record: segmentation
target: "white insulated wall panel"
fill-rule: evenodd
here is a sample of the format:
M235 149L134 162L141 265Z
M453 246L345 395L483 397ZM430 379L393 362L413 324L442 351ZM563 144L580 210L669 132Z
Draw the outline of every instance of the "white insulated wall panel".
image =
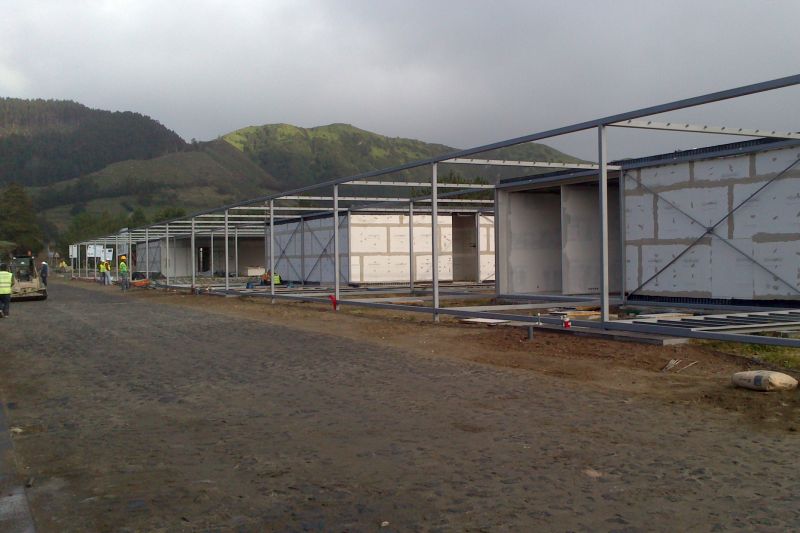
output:
M800 148L795 147L779 150L767 151L756 154L755 159L756 174L762 176L770 177L775 174L783 171L800 158ZM793 170L798 170L800 166L800 162L793 167Z
M785 242L753 243L753 254L755 259L768 270L783 280L777 279L765 270L759 267L755 267L756 272L755 281L755 293L757 298L775 298L788 296L799 297L797 289L800 285L800 241Z
M624 172L624 185L626 191L633 191L639 187L639 170L630 170Z
M724 295L728 298L751 299L754 293L754 281L757 267L753 262L720 239L714 238L711 243L711 256L712 274L711 287L712 295ZM753 252L753 242L749 239L732 239L731 243L739 249L752 256Z
M487 281L495 279L495 268L494 240L495 236L494 227L494 223L495 219L493 215L481 215L479 217L479 249L480 253L479 266L479 275L480 281Z
M793 239L797 238L800 230L800 177L782 177L766 185L768 181L738 185L734 186L733 193L734 208L744 201L761 187L765 187L739 208L733 215L734 238L751 238L761 233L768 234L793 234Z
M429 253L428 255L417 255L415 259L416 261L416 279L420 281L430 281L432 278L432 270L431 266L432 262L432 257ZM452 280L452 255L444 255L439 257L439 279L442 281L448 281Z
M351 239L351 245L350 252L354 254L385 254L389 252L389 228L385 226L358 226L352 225L350 233Z
M441 227L439 229L439 251L442 253L453 253L453 244L452 225L448 231Z
M664 187L682 184L690 180L690 168L689 163L682 163L651 167L647 167L640 169L640 182L648 187Z
M372 255L363 257L363 272L364 279L374 282L389 282L406 281L409 276L409 257L400 255L395 256L387 255Z
M432 249L432 234L430 225L417 225L415 220L413 236L413 244L415 252L420 251L427 251Z
M747 178L750 174L750 157L746 155L733 157L704 160L698 161L694 163L694 177L695 181L717 181L722 180Z
M402 253L409 254L409 228L407 226L390 227L388 228L389 232L389 253Z
M358 283L407 282L410 276L408 215L352 214L349 225L351 274L349 282ZM415 280L428 282L431 278L431 215L415 215L413 236L415 273ZM440 264L440 280L451 280L453 271L452 248L452 215L440 215L438 219ZM493 252L487 251L487 255L491 256L493 263ZM494 274L487 272L487 277Z
M625 225L626 237L628 241L634 241L644 239L651 239L655 237L655 223L653 209L653 195L649 194L641 195L626 195L625 200L626 205L625 210Z
M695 297L709 297L711 293L711 274L710 261L711 247L707 245L696 245L681 255L680 254L686 249L686 245L642 245L642 278L644 282L660 270L660 274L642 288L641 294L649 294L653 292L666 295L679 295ZM670 265L671 261L679 255L679 259Z
M690 188L660 192L661 200L658 201L658 239L689 239L696 238L703 234L706 226L711 226L723 218L728 212L728 187L714 187L710 188ZM727 235L728 220L718 226L716 231L723 235ZM686 213L701 223L699 225L686 215ZM678 207L680 211L673 207L670 203Z
M495 259L493 255L487 255L484 254L480 256L479 272L480 281L490 281L495 279Z
M639 275L639 248L636 246L626 246L626 262L625 266L626 280L625 282L627 291L631 291L637 288L641 282Z
M371 225L382 226L399 225L407 223L407 217L403 215L383 214L351 214L351 225ZM430 225L430 216L427 221Z

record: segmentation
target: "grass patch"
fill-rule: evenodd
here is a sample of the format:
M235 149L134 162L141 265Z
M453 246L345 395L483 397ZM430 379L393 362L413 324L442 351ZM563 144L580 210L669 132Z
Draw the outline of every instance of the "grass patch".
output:
M703 345L714 350L728 354L758 359L782 367L795 370L800 370L800 348L794 348L778 346L724 342L722 341L703 341Z

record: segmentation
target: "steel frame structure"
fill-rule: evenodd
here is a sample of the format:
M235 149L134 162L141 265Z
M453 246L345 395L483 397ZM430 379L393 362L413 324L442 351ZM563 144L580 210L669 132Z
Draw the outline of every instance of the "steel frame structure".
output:
M763 129L699 126L691 124L640 120L652 116L793 86L800 84L799 74L648 107L444 154L383 169L366 172L203 211L140 228L130 229L78 243L78 267L80 267L80 248L103 242L127 240L129 252L135 243L165 238L168 246L169 238L188 237L194 242L197 235L212 236L223 232L227 249L229 232L232 227L236 236L263 236L266 243L265 258L273 272L275 267L274 228L276 224L292 220L303 221L315 216L337 216L342 212L371 211L431 214L433 264L431 289L432 305L426 309L413 305L342 300L337 259L333 295L338 305L359 305L400 310L431 313L435 321L442 315L509 319L524 322L558 323L556 319L448 308L440 306L440 291L438 275L437 214L441 212L491 212L495 202L456 198L493 187L468 183L438 183L438 167L443 164L517 167L525 171L531 168L569 169L568 174L543 178L531 177L510 186L522 186L526 183L546 184L549 180L560 183L571 176L577 179L596 179L599 185L601 283L599 299L600 321L573 321L576 325L604 329L800 347L800 340L672 327L646 323L609 320L608 180L610 171L624 174L624 164L609 166L607 128L636 128L647 130L721 134L797 140L800 134ZM591 130L596 131L598 162L569 164L544 161L507 161L472 157L489 151ZM359 195L360 191L373 187L405 189L420 186L431 187L431 194L420 197ZM325 298L281 291L271 282L269 293L272 300L290 299L328 303ZM430 168L430 182L398 180L397 174L424 167ZM333 256L339 258L339 224L334 224ZM195 259L192 245L192 289L195 288ZM412 268L408 288L413 292L415 288L414 272ZM225 293L231 292L226 264ZM341 186L353 190L346 195L339 195ZM84 253L87 278L89 258ZM456 189L452 192L440 193L440 189ZM495 244L499 224L495 221ZM321 196L319 191L331 191Z

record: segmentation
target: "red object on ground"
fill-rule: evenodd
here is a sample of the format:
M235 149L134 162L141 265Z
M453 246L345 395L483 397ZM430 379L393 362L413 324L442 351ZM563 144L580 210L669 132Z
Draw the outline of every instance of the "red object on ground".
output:
M562 319L562 323L564 328L566 329L570 329L571 327L571 321L569 317L567 316Z
M333 310L336 311L338 310L338 301L335 297L334 295L329 295L328 297L331 301L332 302Z

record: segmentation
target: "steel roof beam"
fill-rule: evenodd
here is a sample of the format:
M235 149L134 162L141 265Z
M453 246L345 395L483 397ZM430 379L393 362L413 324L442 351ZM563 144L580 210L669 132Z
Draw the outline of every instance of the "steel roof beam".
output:
M669 131L716 134L770 138L793 139L800 140L800 133L785 132L781 132L774 130L756 129L738 128L722 126L698 125L680 122L663 122L644 120L626 120L626 121L609 124L615 127L658 130L663 131Z
M567 169L599 169L599 165L591 163L573 163L551 162L527 161L499 160L473 159L456 158L443 161L441 163L454 164L483 165L484 166L502 166L525 167L550 168ZM607 165L608 170L619 170L619 166Z
M413 182L381 181L366 181L353 181L341 184L343 186L379 186L402 187L430 187L430 182ZM466 183L437 183L437 188L472 188L493 189L495 185L487 184L479 184L464 182Z

